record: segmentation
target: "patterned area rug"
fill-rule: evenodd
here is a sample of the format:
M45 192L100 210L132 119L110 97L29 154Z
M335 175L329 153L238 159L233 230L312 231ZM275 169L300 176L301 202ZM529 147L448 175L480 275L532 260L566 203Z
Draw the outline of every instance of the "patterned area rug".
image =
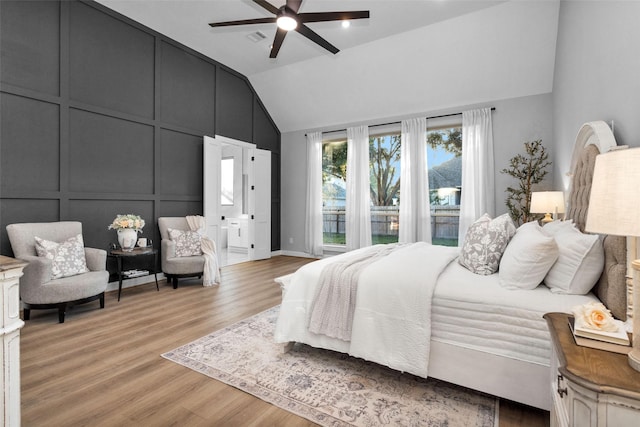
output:
M273 332L279 308L273 308L162 355L167 359L240 389L272 404L324 426L476 426L490 427L497 426L498 399L493 397L434 379L423 379L342 354L297 344L287 354L282 352L283 345L273 343Z

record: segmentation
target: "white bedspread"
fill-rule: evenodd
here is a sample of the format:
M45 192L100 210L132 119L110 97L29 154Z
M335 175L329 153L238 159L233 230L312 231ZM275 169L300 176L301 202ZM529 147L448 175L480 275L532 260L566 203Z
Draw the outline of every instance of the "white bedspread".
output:
M368 266L361 274L354 316L351 342L335 340L325 336L310 333L307 329L311 307L322 268L337 257L325 259L305 265L288 280L274 335L276 342L294 341L342 352L423 377L427 377L430 339L431 299L439 274L458 256L458 248L448 248L419 242L398 250ZM340 255L338 257L357 256L360 250Z
M573 307L598 300L593 294L581 295L555 294L543 284L532 290L510 290L500 286L498 274L483 276L474 274L457 263L452 263L442 274L434 292L432 303L432 340L535 364L546 366L550 364L551 343L548 328L543 316L547 312L559 312L570 313Z
M318 282L317 292L314 301L308 327L309 331L318 334L322 334L347 341L351 341L353 319L360 274L371 264L403 247L403 244L391 244L387 245L374 245L354 256L342 258L338 261L325 266Z

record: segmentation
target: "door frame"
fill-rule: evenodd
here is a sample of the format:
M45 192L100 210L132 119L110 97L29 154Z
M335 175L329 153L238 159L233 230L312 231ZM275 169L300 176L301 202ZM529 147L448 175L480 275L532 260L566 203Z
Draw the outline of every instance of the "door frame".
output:
M216 243L220 241L221 233L221 223L222 219L220 214L221 210L220 189L220 166L217 167L217 175L211 174L206 172L208 166L209 156L205 153L203 156L204 161L203 184L203 203L204 215L207 220L207 228L212 230L213 235L209 235ZM216 134L214 137L204 136L204 150L206 150L207 142L215 144L221 153L223 145L234 145L248 151L250 160L252 153L258 150L256 144L251 143L231 138ZM263 259L265 256L257 257L256 251L251 250L251 245L255 243L256 235L255 218L251 219L254 212L250 212L250 209L255 209L256 203L256 199L255 192L249 191L247 197L248 201L247 214L249 222L249 235L248 260ZM255 179L254 162L250 162L247 168L249 183L254 183ZM269 236L270 238L271 219L269 217ZM214 196L213 202L207 199ZM211 226L208 224L211 220ZM221 155L217 155L221 159Z

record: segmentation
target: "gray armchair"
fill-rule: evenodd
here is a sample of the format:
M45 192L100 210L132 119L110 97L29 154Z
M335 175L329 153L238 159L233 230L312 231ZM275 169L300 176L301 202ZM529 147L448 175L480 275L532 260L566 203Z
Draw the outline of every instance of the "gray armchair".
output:
M28 262L28 266L24 270L24 274L20 281L20 296L23 304L24 314L24 320L30 320L30 309L47 309L58 308L59 323L64 323L66 310L74 305L88 302L100 299L100 308L104 308L104 294L108 284L109 274L106 270L106 250L91 248L85 248L85 255L87 267L89 272L56 279L52 279L52 260L37 255L35 244L35 236L58 243L82 233L82 224L78 222L53 222L51 223L31 223L11 224L6 227L13 252L15 258Z
M194 256L176 257L176 245L170 238L168 228L186 231L190 229L185 217L161 217L157 219L162 240L161 243L161 268L168 282L171 281L175 290L178 286L178 278L191 277L202 277L204 269L204 255Z

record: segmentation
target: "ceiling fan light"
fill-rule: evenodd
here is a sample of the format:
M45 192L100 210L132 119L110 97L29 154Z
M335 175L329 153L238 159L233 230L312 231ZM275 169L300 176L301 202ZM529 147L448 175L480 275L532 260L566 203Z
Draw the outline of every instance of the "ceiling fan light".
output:
M277 18L277 26L283 30L288 31L290 31L296 29L298 24L297 20L292 17L287 15L284 15Z
M343 19L341 24L343 29L344 27L345 29L350 27L350 20L345 19L344 21Z

